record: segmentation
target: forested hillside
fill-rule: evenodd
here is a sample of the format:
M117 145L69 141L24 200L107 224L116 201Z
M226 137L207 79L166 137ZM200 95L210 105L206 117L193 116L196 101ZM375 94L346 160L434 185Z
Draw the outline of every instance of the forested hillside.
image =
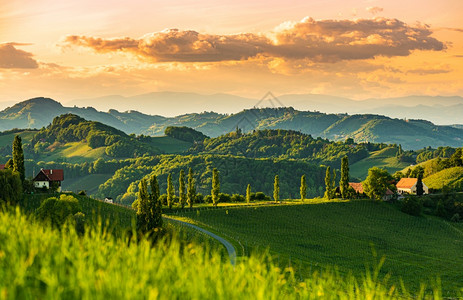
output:
M294 130L317 137L327 138L335 141L353 138L355 142L362 142L396 144L401 144L406 149L418 149L430 146L434 148L441 146L463 147L463 129L450 126L438 126L428 121L418 120L395 119L379 115L365 114L358 115L336 114L330 114L314 111L299 111L290 107L270 108L259 108L247 109L235 114L220 114L212 112L194 113L171 117L153 116L134 111L120 112L113 110L106 112L100 112L92 108L63 107L60 103L48 98L35 98L17 104L0 112L0 130L6 130L14 128L42 128L51 122L53 117L68 113L76 114L88 120L98 121L111 126L127 133L141 134L155 136L164 135L165 129L171 126L180 127L184 126L192 128L207 136L216 137L232 131L237 127L244 133L265 129L279 129Z

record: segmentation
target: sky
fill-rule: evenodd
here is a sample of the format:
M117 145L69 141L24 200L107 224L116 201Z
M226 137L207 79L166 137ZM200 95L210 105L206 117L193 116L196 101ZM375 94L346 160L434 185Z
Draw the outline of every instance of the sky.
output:
M247 97L259 98L269 91L276 95L309 93L347 97L355 100L413 95L463 96L463 0L350 0L258 1L238 0L228 1L100 0L0 0L0 102L11 101L17 102L34 97L43 96L64 102L74 99L116 95L129 96L159 91L191 92L204 94L227 93Z

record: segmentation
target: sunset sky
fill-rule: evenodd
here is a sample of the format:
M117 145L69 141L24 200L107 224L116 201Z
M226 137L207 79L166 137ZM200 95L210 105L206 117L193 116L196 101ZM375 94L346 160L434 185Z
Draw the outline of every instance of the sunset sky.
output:
M46 96L64 102L74 99L116 94L128 96L158 91L180 91L206 94L226 93L258 98L270 90L275 94L300 93L325 94L360 99L412 95L463 95L463 0L394 0L260 1L237 0L229 1L165 1L133 0L129 1L61 0L13 0L1 2L0 11L0 101L19 101L38 96Z

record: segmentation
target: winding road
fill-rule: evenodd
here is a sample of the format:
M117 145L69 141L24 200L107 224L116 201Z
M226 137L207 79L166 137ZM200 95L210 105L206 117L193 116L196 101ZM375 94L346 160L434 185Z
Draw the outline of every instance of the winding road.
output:
M236 262L236 251L233 245L229 242L223 238L213 233L193 224L192 224L182 221L169 217L163 216L164 219L174 222L176 222L183 225L188 226L205 234L206 234L215 239L225 246L229 256L231 264L234 266Z

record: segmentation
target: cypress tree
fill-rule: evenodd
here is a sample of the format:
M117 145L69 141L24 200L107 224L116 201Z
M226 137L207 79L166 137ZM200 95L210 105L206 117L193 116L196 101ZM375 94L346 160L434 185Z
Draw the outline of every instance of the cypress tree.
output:
M340 188L341 196L343 199L348 198L349 180L349 166L348 157L344 156L341 161L341 176L339 184Z
M329 165L326 170L325 179L325 199L326 197L329 201L331 199L332 195L331 186L332 188L331 179L331 168Z
M170 173L169 174L167 180L167 204L170 210L172 207L174 199L175 191L172 182L172 177Z
M148 192L147 183L145 178L144 178L140 181L139 185L138 200L137 198L138 203L137 218L137 228L139 231L146 232L147 230L147 224L146 220L148 215L148 200L149 196Z
M25 176L24 156L21 137L18 135L16 135L13 142L13 150L12 154L13 158L13 171L18 172L20 176L21 182L24 182Z
M148 206L147 227L148 231L162 226L162 203L160 202L159 195L160 197L159 187L156 175L151 175L150 182L151 192L149 196Z
M247 185L246 194L246 202L249 203L250 203L251 199L251 185L249 184Z
M185 176L183 168L180 172L179 179L179 202L181 206L181 208L184 208L186 200L185 187L185 180L184 178Z
M196 196L195 181L193 175L192 168L189 168L188 178L187 197L187 201L189 205L190 208L193 207L193 206Z
M424 193L423 185L422 180L422 173L419 173L418 176L416 187L416 192L417 196L422 196Z
M302 174L301 179L300 191L301 201L302 201L306 198L307 192L306 176Z
M275 176L274 185L274 190L273 195L275 202L278 202L279 200L279 176L277 175Z
M219 173L217 169L215 168L214 167L212 174L212 188L211 193L213 204L213 206L217 206L219 199L220 188Z

